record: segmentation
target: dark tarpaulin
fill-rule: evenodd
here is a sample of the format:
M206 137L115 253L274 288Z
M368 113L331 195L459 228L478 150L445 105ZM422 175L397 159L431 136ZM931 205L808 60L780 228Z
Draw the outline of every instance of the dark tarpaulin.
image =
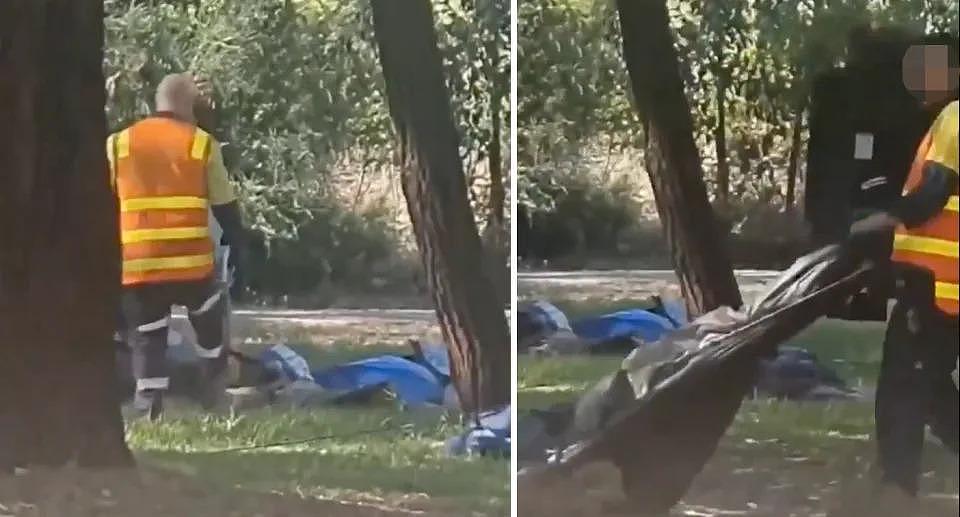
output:
M722 308L705 315L647 348L635 352L625 359L620 369L583 394L570 411L566 442L571 444L557 461L521 470L520 479L530 482L547 482L594 461L610 461L618 467L631 510L643 515L666 512L679 501L712 455L757 378L760 361L775 354L777 346L800 332L844 300L858 292L872 265L861 257L854 246L829 246L800 258L744 313Z

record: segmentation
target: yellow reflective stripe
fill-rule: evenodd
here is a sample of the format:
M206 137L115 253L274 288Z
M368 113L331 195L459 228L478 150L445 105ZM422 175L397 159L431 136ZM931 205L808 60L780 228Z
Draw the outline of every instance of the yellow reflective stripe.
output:
M958 242L947 240L909 235L903 235L897 234L894 238L894 249L901 251L909 251L956 258L960 255L958 251Z
M122 200L120 204L120 208L121 212L130 212L161 209L171 210L180 209L206 209L208 204L206 198L191 196L171 196L167 197L134 198Z
M117 139L115 134L113 134L108 136L106 143L106 150L108 154L108 162L111 188L116 191L117 161L117 154L116 143Z
M189 269L202 267L214 264L212 254L204 254L202 255L180 256L173 257L151 258L125 260L123 263L123 273L135 273L159 270Z
M958 289L958 284L953 283L941 282L936 282L935 293L936 298L954 300L960 300L960 289Z
M209 135L204 131L198 128L195 132L192 143L190 154L191 158L197 160L202 160L205 158L205 154L209 140Z
M149 241L190 239L205 238L209 237L209 231L207 227L185 227L183 228L172 228L150 229L131 230L123 231L121 235L121 239L124 244L135 243Z
M949 198L946 207L945 205L945 210L949 211L956 212L960 211L960 197L954 195Z
M129 129L125 129L117 134L116 140L116 155L117 159L125 158L129 156L130 152L130 140Z

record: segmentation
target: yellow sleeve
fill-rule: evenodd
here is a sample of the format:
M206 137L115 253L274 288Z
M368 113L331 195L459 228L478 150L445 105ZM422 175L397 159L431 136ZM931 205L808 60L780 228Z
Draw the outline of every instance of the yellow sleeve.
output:
M940 114L931 128L931 144L926 156L926 161L932 161L940 164L958 173L958 122L958 102L953 100Z
M210 152L207 164L207 177L209 202L213 205L220 205L229 203L235 201L236 198L233 187L229 180L229 176L224 163L219 143L211 137L210 142Z
M115 134L110 134L106 140L106 153L107 157L110 182L111 187L116 191L116 168L114 152L114 146Z

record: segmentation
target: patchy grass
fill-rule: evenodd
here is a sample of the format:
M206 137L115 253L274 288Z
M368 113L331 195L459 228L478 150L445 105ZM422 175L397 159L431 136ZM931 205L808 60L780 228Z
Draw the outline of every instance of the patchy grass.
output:
M482 458L447 458L443 452L443 441L461 428L451 415L402 413L392 408L371 408L328 408L303 412L258 411L235 417L218 417L187 415L169 419L157 425L135 424L129 430L129 442L140 458L148 464L211 483L224 489L239 488L296 497L373 504L411 511L449 511L466 515L504 515L508 513L509 467L506 462ZM231 452L219 452L227 449L318 437L330 438L302 444Z

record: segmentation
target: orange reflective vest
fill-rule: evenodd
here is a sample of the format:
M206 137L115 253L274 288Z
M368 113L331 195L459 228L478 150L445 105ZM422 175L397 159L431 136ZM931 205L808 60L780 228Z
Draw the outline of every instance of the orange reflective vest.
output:
M958 315L958 237L958 194L955 190L941 213L919 227L909 229L902 226L898 227L895 233L892 259L896 262L926 268L932 272L936 283L935 288L936 306L948 315ZM923 166L929 161L935 161L957 173L957 102L955 101L943 111L921 143L904 188L904 193L909 193L921 182Z
M130 285L206 279L213 274L213 244L209 235L206 167L210 151L210 136L194 126L166 117L150 117L114 135L112 148L115 185L120 205L120 222L123 262L122 284Z

